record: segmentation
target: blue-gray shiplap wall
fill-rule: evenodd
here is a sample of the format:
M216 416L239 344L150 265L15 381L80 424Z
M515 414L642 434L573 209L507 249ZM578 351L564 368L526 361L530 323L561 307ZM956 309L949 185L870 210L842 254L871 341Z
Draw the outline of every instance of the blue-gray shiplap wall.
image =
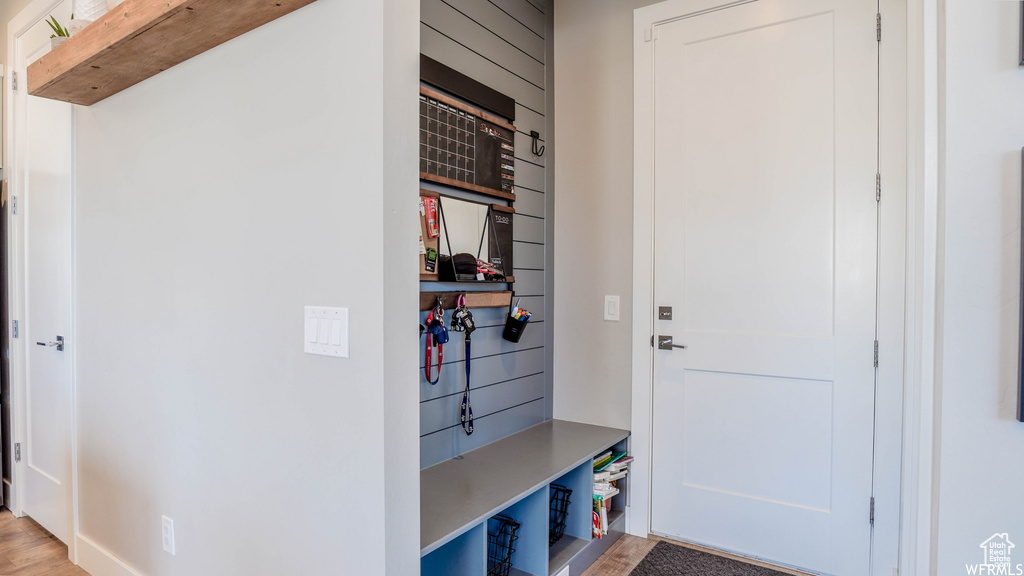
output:
M420 399L421 467L428 467L551 418L551 329L550 314L551 276L552 172L547 166L553 165L552 117L551 68L545 64L551 61L553 13L550 0L421 0L421 52L426 55L501 92L516 100L516 193L514 229L515 290L524 307L535 314L521 341L515 345L501 339L504 309L478 309L473 312L479 328L472 336L471 395L476 431L468 437L459 425L459 407L466 381L464 339L457 333L445 348L445 360L439 383L431 387L424 377L422 348L420 356ZM540 132L546 151L542 158L531 153L530 130ZM423 283L422 290L459 290L462 286ZM469 198L461 192L424 182L422 187Z

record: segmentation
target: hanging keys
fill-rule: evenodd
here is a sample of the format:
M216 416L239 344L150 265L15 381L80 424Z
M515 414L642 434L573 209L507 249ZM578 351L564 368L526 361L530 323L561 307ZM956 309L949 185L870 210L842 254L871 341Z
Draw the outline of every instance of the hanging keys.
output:
M437 305L428 317L427 326L427 331L431 336L432 340L435 345L448 343L449 339L449 335L448 330L445 324L444 311L440 297L437 300Z
M457 299L457 307L452 316L451 329L453 331L466 333L466 338L469 339L472 332L476 329L474 320L471 312L466 304L466 299L465 295L460 295Z
M466 329L463 320L465 313L464 303L465 299L464 295L458 295L456 303L456 309L453 311L450 326L450 330L456 332L462 332Z

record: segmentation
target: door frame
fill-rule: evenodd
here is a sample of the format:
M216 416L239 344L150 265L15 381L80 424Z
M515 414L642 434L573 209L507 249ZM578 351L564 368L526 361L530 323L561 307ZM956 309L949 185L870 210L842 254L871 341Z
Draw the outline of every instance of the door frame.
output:
M27 99L27 78L24 70L15 64L25 56L20 38L65 0L31 0L28 5L9 22L7 28L7 80L4 84L6 107L4 111L5 146L3 150L9 193L12 198L24 196L25 150L27 131L25 114ZM3 215L8 221L8 239L10 314L12 325L7 327L10 339L11 406L13 441L24 443L27 438L27 344L24 325L19 327L22 337L14 338L13 320L24 321L26 310L27 256L25 251L28 223L19 215L13 215L10 201ZM75 232L76 212L76 184L73 177L70 194L71 210L70 228L71 244L70 249L71 269L68 289L70 318L67 334L69 399L71 420L69 427L71 451L69 501L71 507L68 544L69 559L77 564L77 536L79 532L77 407L76 308L75 288L77 271ZM24 489L21 480L26 474L27 461L24 457L21 462L15 463L13 471L10 509L16 517L23 516ZM73 106L71 133L74 140L76 110ZM76 152L72 149L72 174L76 172ZM18 90L14 89L15 72L18 80Z
M876 500L871 556L872 574L889 576L897 566L903 574L927 573L916 568L929 566L931 494L931 371L924 368L934 365L934 202L925 176L931 154L925 132L931 94L924 72L936 44L926 31L934 24L934 14L928 19L926 0L877 0L885 23L880 55L880 118L880 170L884 181L880 235L885 246L903 246L902 250L887 250L879 260L879 367L876 378L875 463L873 473L873 490ZM631 445L634 460L626 520L628 533L646 538L650 531L653 388L654 282L653 219L653 48L657 25L743 4L758 0L670 0L634 10L634 109L633 288Z

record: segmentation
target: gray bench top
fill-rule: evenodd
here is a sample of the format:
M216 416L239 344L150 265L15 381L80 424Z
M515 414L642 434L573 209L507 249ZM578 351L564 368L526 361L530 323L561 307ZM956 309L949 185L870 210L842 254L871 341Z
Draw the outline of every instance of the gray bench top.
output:
M422 470L421 475L421 556L424 556L525 496L545 485L629 436L630 431L559 420L549 420L465 454Z

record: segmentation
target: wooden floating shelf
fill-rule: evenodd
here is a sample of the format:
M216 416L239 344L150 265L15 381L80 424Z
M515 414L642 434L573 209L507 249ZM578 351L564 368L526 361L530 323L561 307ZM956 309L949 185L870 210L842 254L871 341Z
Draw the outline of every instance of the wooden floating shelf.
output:
M311 3L316 0L127 0L28 67L28 90L31 95L89 106L212 48Z
M420 292L420 311L427 311L433 309L439 296L442 298L442 305L447 311L456 308L456 301L458 296L465 294L467 302L466 303L469 308L507 308L511 305L512 292L508 291L493 292L489 291L482 292Z
M516 201L516 194L464 182L457 180L427 173L428 172L420 172L420 179L467 190L502 199L512 202Z
M447 284L474 284L478 285L483 284L510 284L515 283L515 276L509 276L502 280L475 280L453 281L449 280L443 281L438 278L440 278L438 274L430 274L420 273L420 282L443 282Z

